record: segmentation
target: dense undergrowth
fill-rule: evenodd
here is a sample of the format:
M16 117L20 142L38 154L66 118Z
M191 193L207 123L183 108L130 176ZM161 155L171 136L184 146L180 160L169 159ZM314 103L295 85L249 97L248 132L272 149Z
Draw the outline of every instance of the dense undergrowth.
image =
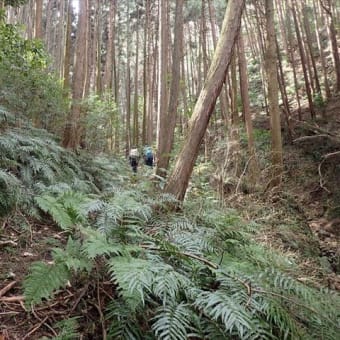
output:
M174 198L159 191L157 183L151 183L145 175L132 176L122 160L99 157L93 160L88 154L77 155L61 148L52 136L42 130L15 128L10 114L3 109L0 113L0 213L3 218L21 213L38 222L50 219L67 235L67 242L52 249L52 261L38 261L32 265L23 285L27 308L46 303L67 286L77 283L82 289L90 284L108 280L113 292L108 303L102 307L103 313L100 319L102 333L97 338L122 339L336 339L339 331L339 297L333 292L314 288L298 281L299 269L293 258L286 257L257 243L253 238L258 228L257 224L243 223L236 211L221 208L213 193L206 190L186 201L180 211L174 212L167 208ZM58 339L76 339L81 335L93 338L97 337L84 332L81 310L75 309L72 314L54 326L59 335Z

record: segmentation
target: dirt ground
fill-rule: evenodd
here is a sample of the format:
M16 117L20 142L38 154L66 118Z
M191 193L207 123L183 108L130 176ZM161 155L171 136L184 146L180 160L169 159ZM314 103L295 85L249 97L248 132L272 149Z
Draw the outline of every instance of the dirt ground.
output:
M51 338L57 335L55 326L57 322L75 316L82 316L82 321L83 339L102 339L102 330L98 328L98 322L102 317L101 305L105 300L110 298L111 288L106 282L98 282L94 287L80 280L68 286L66 290L57 292L52 300L37 306L30 310L25 304L23 293L22 284L32 262L39 261L51 261L51 250L56 246L67 242L65 236L52 225L40 225L35 222L34 224L22 216L22 221L15 221L5 219L1 221L0 238L0 340L28 340L45 338ZM21 223L25 225L24 229L17 225ZM83 298L86 294L86 302Z

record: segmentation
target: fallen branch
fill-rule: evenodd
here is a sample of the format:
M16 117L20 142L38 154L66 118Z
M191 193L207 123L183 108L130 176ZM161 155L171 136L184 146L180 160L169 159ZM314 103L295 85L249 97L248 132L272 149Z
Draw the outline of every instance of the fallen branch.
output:
M248 168L250 162L254 156L255 155L253 155L249 157L241 175L239 178L235 191L235 194L239 193L238 192L239 187L241 183L242 179L244 176Z
M69 313L69 315L75 310L80 301L87 291L89 286L89 283L85 285L85 286L80 293L77 299L73 305Z
M0 298L0 302L18 302L26 300L24 296L12 296L10 297L2 297Z
M28 334L27 333L23 339L24 340L29 339L31 335L37 331L45 322L48 318L48 316L47 316L42 320L41 321L37 326L35 326Z
M326 187L325 187L324 183L325 183L324 179L322 175L322 171L321 169L324 162L330 158L334 156L336 156L340 155L340 151L336 151L336 152L329 153L323 156L323 160L320 163L318 167L319 179L320 187L326 191L327 193L331 193L331 191Z
M21 312L13 311L10 311L6 312L0 312L0 316L5 315L3 316L8 315L16 315L21 314Z
M327 193L331 193L331 191L323 184L325 183L324 178L323 178L321 169L322 165L326 159L325 157L320 163L318 167L319 179L320 187L326 191Z
M293 140L293 143L300 142L313 139L320 138L329 138L333 139L327 134L320 134L316 135L310 136L305 136L297 138Z
M327 159L331 157L340 155L340 151L336 151L336 152L329 153L323 156L326 160Z
M18 281L13 281L11 282L3 288L0 291L0 297L1 297L7 293L17 282Z
M307 123L308 122L302 122L294 119L295 122L300 126L308 131L309 131L315 134L315 136L306 136L295 139L293 142L300 141L312 138L322 137L326 137L330 139L335 143L340 145L340 136L336 134L334 134L330 132L325 129L323 129L316 125L312 125Z
M0 246L4 246L8 245L17 246L17 243L11 240L8 240L4 241L0 241Z

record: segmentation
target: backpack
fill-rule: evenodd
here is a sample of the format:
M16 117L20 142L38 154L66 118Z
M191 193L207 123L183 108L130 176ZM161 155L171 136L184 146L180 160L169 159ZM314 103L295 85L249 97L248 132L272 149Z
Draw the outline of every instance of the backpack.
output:
M130 157L138 158L139 157L139 153L137 148L133 148L135 149L131 149L130 153Z
M153 158L153 153L151 148L148 148L145 153L146 158Z

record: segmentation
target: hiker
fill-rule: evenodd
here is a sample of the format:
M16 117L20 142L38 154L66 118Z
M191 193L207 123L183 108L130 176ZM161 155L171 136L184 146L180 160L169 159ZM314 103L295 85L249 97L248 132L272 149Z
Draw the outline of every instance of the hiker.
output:
M145 165L152 167L153 167L154 158L152 148L150 146L146 146L144 150L144 161Z
M138 149L134 146L133 146L130 151L129 156L129 161L131 166L134 173L137 173L137 169L139 161L139 153Z

